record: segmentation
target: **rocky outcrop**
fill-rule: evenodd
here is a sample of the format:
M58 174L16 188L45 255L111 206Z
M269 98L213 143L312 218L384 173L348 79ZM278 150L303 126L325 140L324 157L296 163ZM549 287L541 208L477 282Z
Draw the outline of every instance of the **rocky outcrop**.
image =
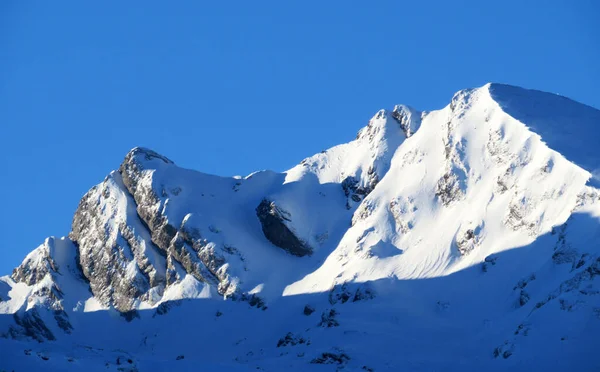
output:
M27 256L21 264L13 270L11 277L15 282L25 283L29 286L36 284L43 280L47 275L57 271L57 266L53 258L50 253L50 248L48 243L46 242Z
M69 272L68 264L61 268L55 257L55 238L48 238L43 244L29 254L19 266L15 268L11 277L15 282L25 284L32 287L27 306L14 314L15 325L9 329L7 336L14 338L32 338L39 341L56 339L54 335L46 325L38 312L38 308L42 311L50 313L60 329L69 334L73 328L65 311L63 303L64 294L59 285L58 278L66 274L74 274L78 279L80 274L78 270ZM71 242L64 240L72 247Z
M341 184L345 195L347 199L346 206L347 209L351 209L353 205L360 202L369 195L379 181L378 177L372 166L367 172L368 180L368 184L365 186L360 186L359 180L354 177L349 176L344 179Z
M9 337L15 339L33 339L39 342L56 340L55 336L42 319L37 309L33 309L22 313L14 313L13 318L16 326L10 326L6 335L2 335L5 337Z
M286 335L278 340L277 345L278 349L280 347L293 346L307 344L305 345L310 345L310 340L305 339L305 338L300 335L293 334L292 332L288 332Z
M119 173L113 172L99 185L91 189L81 200L74 216L70 236L79 246L79 260L84 276L89 280L93 294L105 305L112 305L121 312L131 310L137 299L152 300L154 292L162 293L165 283L163 264L158 260L151 262L149 257L156 256L157 249L149 238L149 233L140 222L135 212L136 208L135 203L124 187Z
M153 173L159 168L174 165L172 161L150 150L142 148L135 148L127 154L119 169L125 187L133 197L137 206L137 213L150 232L152 241L167 259L168 264L167 273L169 284L177 280L175 266L180 265L185 271L201 281L215 285L219 293L225 296L233 296L237 291L237 287L227 274L225 258L218 252L216 244L202 237L200 231L196 228L187 224L189 215L178 225L174 225L163 212L165 206L168 202L168 193L164 191L164 186L157 183L153 178ZM182 188L178 188L175 194L179 194Z
M391 113L391 117L399 124L406 137L408 138L417 131L421 124L423 114L406 105L396 105Z
M280 208L273 202L264 198L256 209L257 216L261 223L263 233L268 240L276 246L295 256L304 256L312 254L312 249L304 242L295 235L287 225L291 220L290 214Z

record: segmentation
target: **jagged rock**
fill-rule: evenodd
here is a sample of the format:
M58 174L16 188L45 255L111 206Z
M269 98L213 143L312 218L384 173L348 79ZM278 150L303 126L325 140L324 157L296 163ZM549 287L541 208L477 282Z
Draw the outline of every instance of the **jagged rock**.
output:
M240 296L239 300L243 301L247 301L248 303L251 307L255 307L259 309L266 310L268 308L265 303L264 300L257 295L255 294L247 294L245 293Z
M261 223L263 233L268 240L276 246L295 256L304 256L312 254L312 249L304 242L297 237L289 228L288 223L291 222L290 215L281 209L273 202L264 198L256 209L257 215Z
M524 290L521 290L519 297L519 304L520 306L524 306L529 301L530 297L528 293Z
M37 309L35 308L21 313L15 313L13 316L16 326L11 326L8 331L8 337L15 339L31 338L39 342L42 342L46 340L52 341L57 339L42 319Z
M303 314L307 316L308 316L315 312L315 310L312 306L308 305L306 305L303 310Z
M490 266L492 266L496 265L496 263L498 256L494 255L490 255L486 257L485 257L484 261L482 264L482 270L483 272L487 272L488 271Z
M536 279L536 275L534 274L532 274L527 277L527 278L519 280L519 281L515 287L512 289L514 290L518 289L522 289L526 287L530 282Z
M55 321L56 319L57 324L65 333L70 334L73 329L73 327L69 321L68 314L63 310L54 310L53 313Z
M24 283L30 286L40 282L46 275L57 271L57 266L50 252L50 244L48 239L43 245L27 256L23 262L18 267L14 269L11 276L14 281Z
M330 290L329 295L329 302L333 305L339 303L343 304L349 301L354 302L362 301L372 299L375 297L375 292L367 284L363 284L357 285L355 289L351 289L349 283L345 283L340 286L336 286Z
M422 113L417 111L410 107L405 105L396 105L393 110L391 114L392 118L396 120L407 138L411 136L417 131L421 124L422 117Z
M170 301L164 302L157 306L154 315L153 313L153 317L163 315L168 313L172 308L176 306L180 306L183 302L182 300L178 300L174 301Z
M338 314L336 310L335 309L331 309L323 312L321 316L321 320L319 324L317 324L321 327L325 327L328 328L335 327L339 326L339 322L337 321L336 317Z
M140 317L139 312L136 310L131 310L127 311L124 311L120 312L121 317L122 317L128 322L130 322L135 319L139 319Z
M137 213L151 233L151 241L168 257L172 257L171 261L177 261L186 271L201 281L210 283L216 286L219 293L227 297L234 295L237 291L237 287L231 282L225 266L226 261L216 250L215 244L204 239L196 228L186 226L187 216L179 226L172 225L162 211L166 201L166 197L159 196L158 192L154 189L151 176L154 167L175 165L172 161L150 150L142 148L135 148L127 154L119 170L125 186L134 199L137 205ZM170 281L175 278L170 270L167 274Z
M502 358L507 359L513 354L514 350L514 344L512 344L505 340L504 344L495 348L493 354L495 358L497 358L501 356Z
M310 340L306 340L306 339L298 335L294 335L293 333L289 332L288 332L285 337L279 339L277 345L278 349L280 347L301 345L303 344L310 345Z
M378 181L374 172L374 168L370 168L368 174L370 180L368 186L360 186L359 181L355 177L349 176L344 179L341 184L342 188L347 199L346 208L351 209L354 204L362 201L374 188Z
M88 279L92 292L106 306L112 305L120 311L129 311L137 299L151 299L150 290L154 287L160 292L165 283L164 273L160 272L158 267L149 260L147 250L159 251L149 240L150 234L135 214L136 207L133 199L125 188L119 173L114 172L106 178L102 184L91 189L81 200L73 219L71 232L69 236L79 246L79 260L84 276Z
M520 324L517 328L514 333L516 335L528 336L529 333L531 329L530 327L524 324Z
M338 353L324 352L318 357L313 359L310 363L315 364L335 364L342 365L347 363L351 358L347 354L343 353Z

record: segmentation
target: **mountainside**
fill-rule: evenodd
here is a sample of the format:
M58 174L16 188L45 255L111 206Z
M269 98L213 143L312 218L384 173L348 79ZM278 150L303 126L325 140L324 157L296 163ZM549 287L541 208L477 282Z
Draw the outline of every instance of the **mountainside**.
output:
M600 335L600 111L557 95L498 84L457 92L446 108L425 113L404 105L379 111L350 143L342 144L305 159L287 172L259 171L245 177L219 177L181 168L168 158L143 147L130 150L120 167L86 193L76 210L68 238L50 238L29 254L11 275L0 278L0 370L231 370L336 370L361 371L502 370L599 370L600 358L594 349Z

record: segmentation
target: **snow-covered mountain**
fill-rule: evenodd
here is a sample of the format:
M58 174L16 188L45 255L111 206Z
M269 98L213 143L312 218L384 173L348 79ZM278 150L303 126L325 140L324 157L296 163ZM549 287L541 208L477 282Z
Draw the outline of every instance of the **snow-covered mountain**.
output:
M30 253L10 276L0 277L0 370L229 370L339 370L358 371L505 370L600 370L600 357L594 349L600 337L600 144L600 111L557 95L498 84L456 92L449 105L439 111L421 112L405 105L379 111L352 141L310 157L286 172L259 171L245 177L224 178L181 168L167 158L143 147L130 150L120 167L84 195L74 216L69 237L50 238Z

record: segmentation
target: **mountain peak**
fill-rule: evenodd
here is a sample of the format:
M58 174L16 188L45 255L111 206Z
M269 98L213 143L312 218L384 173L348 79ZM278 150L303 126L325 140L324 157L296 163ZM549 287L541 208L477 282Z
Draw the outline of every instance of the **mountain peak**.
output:
M584 370L599 359L591 348L600 329L594 321L600 311L600 241L600 191L588 185L589 173L582 166L594 163L593 151L578 148L577 144L597 142L597 111L556 95L498 84L487 84L483 87L458 91L447 107L424 113L403 104L377 113L353 140L309 157L285 173L259 172L242 179L213 176L177 167L170 159L144 147L131 149L119 168L85 194L75 213L69 238L48 240L25 259L10 277L0 277L0 350L8 350L9 362L35 363L30 351L44 356L30 371L56 364L61 371L86 365L86 357L101 368L162 369L185 369L213 363L221 370L239 366L268 370L306 370L318 363L351 370L397 370L399 366L417 366L426 370L451 369L499 370L517 365L527 369L560 369ZM54 339L57 345L48 347L29 342L32 338L41 342ZM72 351L73 344L90 346Z
M600 177L600 153L597 148L600 140L600 110L580 103L561 95L503 84L490 83L483 87L488 90L490 96L501 108L504 112L525 125L532 131L540 136L543 142L547 144L551 149L560 153L568 159L591 173L596 177Z
M125 157L125 161L129 161L134 159L137 161L151 161L157 159L162 161L167 164L174 164L174 162L166 157L148 148L142 147L135 147L129 151Z

